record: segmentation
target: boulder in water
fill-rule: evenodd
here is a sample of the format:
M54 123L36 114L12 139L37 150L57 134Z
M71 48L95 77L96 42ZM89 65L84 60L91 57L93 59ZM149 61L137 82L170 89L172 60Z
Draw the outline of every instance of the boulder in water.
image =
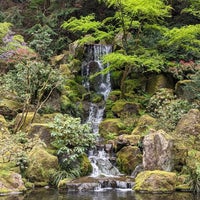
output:
M23 182L21 175L15 172L4 170L1 169L0 176L0 195L2 194L15 193L19 193L25 191L26 189Z
M134 189L136 192L157 193L170 193L174 191L175 191L176 180L177 178L175 173L157 170L154 171L145 171L138 174L135 180L135 184Z
M58 169L58 160L56 156L49 154L45 148L41 146L35 146L31 151L28 156L29 161L29 165L26 171L26 176L31 182L38 183L38 184L42 182L48 185L49 179L52 174Z

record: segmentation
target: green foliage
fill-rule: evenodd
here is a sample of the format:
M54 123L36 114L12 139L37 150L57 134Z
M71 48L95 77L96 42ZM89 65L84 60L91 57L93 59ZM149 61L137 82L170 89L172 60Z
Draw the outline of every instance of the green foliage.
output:
M92 133L91 132L91 127L87 124L81 124L81 122L80 118L74 118L70 116L66 115L62 115L60 114L55 117L54 122L50 124L50 125L52 129L51 135L53 139L52 145L58 150L57 154L61 159L61 166L63 166L66 170L69 169L74 168L74 164L77 163L79 158L84 154L86 150L94 145L96 136Z
M20 170L20 172L22 175L23 177L27 168L28 168L29 162L26 154L22 152L23 153L19 154L16 160L16 166L18 166Z
M53 48L52 50L51 45L53 40L52 38L55 34L55 33L49 26L45 25L45 26L38 25L34 27L28 31L33 35L32 41L30 43L30 47L36 50L36 52L38 52L42 59L47 60L53 55Z
M198 162L196 162L195 167L195 169L191 169L190 172L190 179L191 181L190 180L191 189L194 193L199 194L200 194L200 163Z
M3 40L2 42L3 39L9 31L12 25L10 24L12 23L3 22L5 23L0 23L0 43L2 46Z
M99 2L103 2L104 3L109 7L113 7L117 10L116 11L114 18L118 23L118 31L123 31L124 37L123 39L126 40L127 34L128 31L133 28L136 29L140 29L141 26L146 22L151 24L161 20L165 17L169 17L169 13L170 7L164 4L163 1L159 0L138 0L99 0Z
M61 27L74 33L77 33L81 35L84 35L82 38L78 40L80 44L92 43L96 41L99 41L105 39L107 40L112 38L113 36L113 32L108 29L108 27L104 26L105 24L101 22L95 20L95 16L94 14L90 14L90 15L83 17L83 16L79 19L78 19L74 17L71 18L67 21L63 23ZM86 35L84 34L88 34L90 35Z
M184 26L180 28L174 28L170 30L165 33L163 38L160 43L163 48L164 51L167 58L172 60L175 59L195 60L200 58L200 50L199 52L200 44L200 25L198 24L196 25L192 25Z
M186 86L185 87L186 91L194 97L195 99L200 100L200 72L199 70L196 74L191 77L192 82Z
M101 26L101 23L97 21L95 21L95 17L92 13L91 15L89 15L85 17L82 16L80 19L78 19L74 17L71 18L67 21L62 24L62 27L69 30L73 32L75 32L79 31L84 34L89 32L90 31L94 31L98 30Z
M185 8L182 12L184 13L188 13L198 18L199 20L200 18L200 1L198 0L189 0L189 5L190 3L189 7Z
M2 77L3 79L2 83L5 85L6 89L15 92L22 101L27 100L25 99L30 98L32 102L41 99L43 96L45 91L49 91L53 87L57 86L61 81L61 77L59 71L58 71L50 66L38 61L27 61L27 63L18 63L13 70L11 70L6 74Z
M151 51L143 49L142 54L140 51L140 55L126 55L121 53L115 52L109 54L104 56L103 58L103 62L105 63L109 63L109 66L100 72L101 73L105 73L105 74L112 70L122 69L122 68L127 66L132 68L132 71L139 72L160 72L163 67L164 63L164 58L155 51ZM97 75L96 73L95 76Z
M150 98L149 103L147 109L153 117L157 118L158 120L158 128L162 128L164 130L169 131L173 131L175 128L178 122L181 118L183 114L187 113L192 107L192 106L189 102L185 100L177 99L176 98L172 93L164 89L159 90L155 95Z

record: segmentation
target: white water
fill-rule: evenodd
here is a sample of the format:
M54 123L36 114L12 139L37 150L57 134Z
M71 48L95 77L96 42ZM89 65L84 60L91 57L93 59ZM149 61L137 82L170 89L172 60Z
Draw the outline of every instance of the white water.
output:
M110 73L109 73L105 75L100 74L98 77L97 82L95 82L95 86L92 86L95 88L95 92L103 96L104 103L102 104L90 103L89 114L87 121L91 123L94 134L98 134L99 130L99 125L103 118L105 107L105 102L111 90ZM85 88L89 91L91 91L91 84L89 80L89 76L91 75L91 67L93 63L93 68L95 65L95 72L98 72L102 70L109 65L103 65L101 60L102 56L107 54L111 52L112 51L112 47L108 45L91 45L87 47L87 54L86 59L83 63L82 68L82 75L84 78L83 84ZM116 176L120 174L117 168L113 166L109 160L109 156L108 155L104 150L104 148L101 148L97 150L95 149L90 151L89 156L89 158L93 167L93 171L91 175L93 177L97 177L101 175L108 176Z

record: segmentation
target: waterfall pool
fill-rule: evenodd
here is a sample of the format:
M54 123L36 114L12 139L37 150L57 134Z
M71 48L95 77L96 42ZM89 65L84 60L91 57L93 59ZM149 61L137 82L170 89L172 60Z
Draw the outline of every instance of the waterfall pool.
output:
M194 200L194 199L198 200L199 198L195 196L190 193L184 193L162 194L137 194L136 195L134 191L126 190L104 190L97 192L68 192L60 194L57 190L51 189L38 189L25 193L27 194L20 195L16 195L0 196L0 200Z

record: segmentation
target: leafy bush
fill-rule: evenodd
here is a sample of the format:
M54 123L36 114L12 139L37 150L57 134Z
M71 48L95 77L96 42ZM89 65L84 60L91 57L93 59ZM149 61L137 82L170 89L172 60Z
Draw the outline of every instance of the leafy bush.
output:
M62 168L63 168L67 171L71 170L76 167L79 162L80 157L91 147L95 144L95 140L96 136L92 133L91 132L91 128L88 123L84 124L81 124L81 122L80 118L74 118L70 116L66 115L59 114L54 118L54 122L50 124L50 125L52 129L51 135L53 139L52 145L58 150L57 153L60 161L61 167Z
M36 50L40 55L42 59L46 60L50 58L53 54L53 50L52 50L51 46L53 39L51 38L56 35L54 31L48 26L43 26L39 25L34 28L34 27L30 30L29 31L33 36L33 38L31 42L30 43L30 47Z
M192 95L195 99L200 100L200 72L199 70L196 74L191 77L192 82L186 86L185 87L189 94L191 94L191 97Z
M151 115L156 118L158 119L158 128L161 128L167 131L173 131L175 128L178 122L181 118L183 114L187 113L191 108L192 106L188 101L179 99L176 99L176 95L175 97L171 92L168 92L164 89L158 92L153 96L151 98L149 102L149 104L147 108Z

